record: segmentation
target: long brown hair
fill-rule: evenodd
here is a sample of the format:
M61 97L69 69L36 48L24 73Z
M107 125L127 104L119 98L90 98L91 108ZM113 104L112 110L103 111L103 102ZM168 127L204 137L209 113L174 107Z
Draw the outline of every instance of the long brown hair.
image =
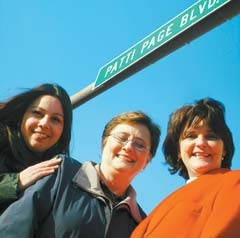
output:
M31 165L41 161L46 160L51 158L57 154L62 153L69 155L69 148L71 136L72 120L72 108L70 98L68 94L65 89L60 86L56 84L44 84L28 90L9 99L5 102L0 102L0 156L1 164L6 163L7 167L9 167L15 171L19 171ZM27 148L24 140L21 134L21 130L20 129L24 113L30 105L34 100L43 95L50 95L58 98L62 105L64 117L64 125L62 134L59 140L55 145L50 148L45 152L43 157L39 157L34 153Z

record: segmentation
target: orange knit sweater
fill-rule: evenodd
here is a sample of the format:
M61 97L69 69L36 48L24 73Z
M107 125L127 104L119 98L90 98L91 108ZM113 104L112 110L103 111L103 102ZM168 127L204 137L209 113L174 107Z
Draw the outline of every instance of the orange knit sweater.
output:
M240 237L240 170L233 171L226 169L217 169L210 173L201 176L197 179L182 187L174 192L166 198L139 224L132 234L130 238L236 238Z

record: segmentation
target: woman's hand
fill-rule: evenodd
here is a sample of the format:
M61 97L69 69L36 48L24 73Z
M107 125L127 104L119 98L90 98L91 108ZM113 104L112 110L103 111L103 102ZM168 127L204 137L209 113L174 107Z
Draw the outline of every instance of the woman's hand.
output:
M25 189L36 182L36 181L45 176L52 174L59 166L62 160L61 158L57 157L54 158L37 164L36 164L27 168L19 173L19 190L21 190Z

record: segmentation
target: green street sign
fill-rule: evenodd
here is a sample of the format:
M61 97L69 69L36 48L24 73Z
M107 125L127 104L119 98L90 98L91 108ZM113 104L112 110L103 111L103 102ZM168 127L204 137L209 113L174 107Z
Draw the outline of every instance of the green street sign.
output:
M163 45L204 18L232 0L200 0L191 6L168 22L160 27L140 41L118 56L105 65L101 67L98 73L97 77L93 86L94 89L100 86L131 66Z

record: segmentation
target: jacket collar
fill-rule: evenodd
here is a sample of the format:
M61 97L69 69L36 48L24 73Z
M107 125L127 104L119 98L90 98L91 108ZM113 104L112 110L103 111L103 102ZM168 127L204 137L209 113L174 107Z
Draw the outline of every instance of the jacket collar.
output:
M82 164L82 165L73 179L73 182L79 186L79 187L88 192L96 195L105 199L106 201L106 197L102 190L100 183L100 181L98 171L99 164L97 164L91 161L89 161ZM125 199L121 202L120 201L119 205L128 205L131 214L136 221L139 222L143 219L140 213L138 205L136 201L136 193L131 184L127 190L127 195Z

